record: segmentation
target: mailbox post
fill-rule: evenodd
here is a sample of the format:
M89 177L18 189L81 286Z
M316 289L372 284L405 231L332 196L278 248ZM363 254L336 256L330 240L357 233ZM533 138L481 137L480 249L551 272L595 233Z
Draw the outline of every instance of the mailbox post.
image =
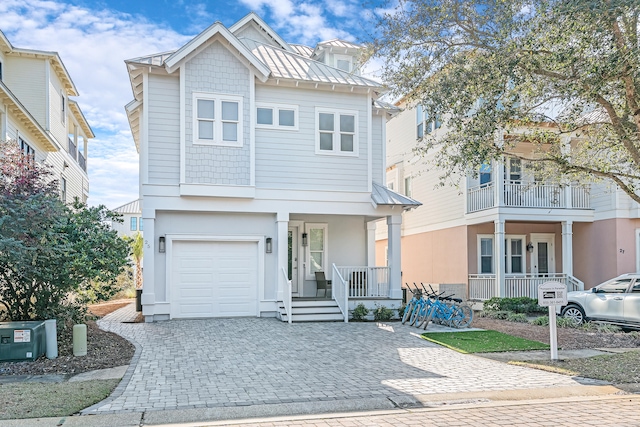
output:
M551 360L558 360L557 337L556 311L555 306L558 305L562 306L567 304L567 290L565 285L559 282L549 281L538 286L538 304L541 306L547 306L549 311L550 342L551 352Z

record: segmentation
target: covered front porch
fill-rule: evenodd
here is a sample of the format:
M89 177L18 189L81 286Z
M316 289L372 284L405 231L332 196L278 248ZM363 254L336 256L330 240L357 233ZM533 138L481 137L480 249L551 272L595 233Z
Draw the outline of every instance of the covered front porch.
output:
M477 268L471 260L475 257L470 257L468 288L469 299L483 301L495 297L520 297L524 296L537 299L538 286L550 280L566 284L568 291L584 290L584 283L573 275L573 221L543 222L534 223L513 221L508 222L500 219L493 222L493 234L485 233L488 224L477 225L477 234L470 232L469 245L471 252L476 247Z
M330 215L278 214L278 241L288 243L277 247L278 267L278 287L279 317L290 323L296 319L296 313L317 314L327 314L335 308L335 316L308 316L307 320L340 320L348 323L350 309L360 302L370 305L377 303L390 307L399 307L402 301L401 276L401 235L402 211L421 205L420 203L375 184L372 198L376 215ZM386 218L388 237L387 266L376 266L376 222ZM321 298L330 302L320 303Z

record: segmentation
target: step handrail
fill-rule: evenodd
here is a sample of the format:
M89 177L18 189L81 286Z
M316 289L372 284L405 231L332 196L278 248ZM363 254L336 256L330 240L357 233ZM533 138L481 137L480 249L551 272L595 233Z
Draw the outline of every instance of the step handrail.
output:
M292 282L293 281L289 280L287 272L284 267L281 267L281 271L284 279L284 286L283 303L286 315L287 315L287 321L290 325L292 322Z
M344 322L348 323L349 312L348 311L348 298L349 296L348 283L341 275L339 270L335 264L332 264L332 295L344 317Z

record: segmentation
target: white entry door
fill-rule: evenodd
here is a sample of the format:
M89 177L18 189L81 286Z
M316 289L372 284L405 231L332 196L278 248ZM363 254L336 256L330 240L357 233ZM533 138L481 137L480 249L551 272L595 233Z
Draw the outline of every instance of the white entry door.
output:
M531 233L531 241L533 245L533 251L531 254L531 274L542 276L556 272L555 267L555 236L552 234L535 234Z
M175 241L172 246L170 295L171 303L171 318L191 318L253 316L257 315L258 242L198 241Z

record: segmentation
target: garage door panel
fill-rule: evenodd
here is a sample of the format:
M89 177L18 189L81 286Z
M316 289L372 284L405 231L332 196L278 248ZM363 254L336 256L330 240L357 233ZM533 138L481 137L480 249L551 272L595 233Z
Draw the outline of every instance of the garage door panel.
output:
M177 318L248 316L257 315L257 276L258 254L256 242L179 242L173 244L171 289L172 311L171 317Z

